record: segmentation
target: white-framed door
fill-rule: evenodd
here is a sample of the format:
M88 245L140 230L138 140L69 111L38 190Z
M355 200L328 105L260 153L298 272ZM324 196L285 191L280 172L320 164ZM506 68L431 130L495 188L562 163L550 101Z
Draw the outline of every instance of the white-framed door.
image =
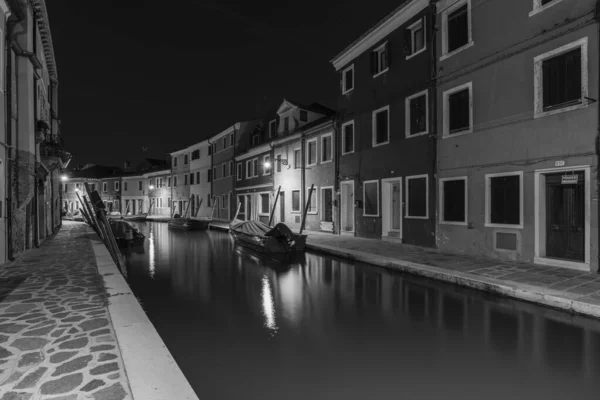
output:
M398 178L381 179L382 185L382 237L397 240L402 240L403 211L402 194L402 178L398 177Z
M355 230L355 209L354 198L355 200L354 192L355 186L353 180L347 181L340 182L340 194L341 210L340 233L342 235L350 235L354 236Z
M332 185L328 187L320 187L321 192L320 213L320 230L328 232L333 232L334 228L334 211L333 207L334 199L334 189Z

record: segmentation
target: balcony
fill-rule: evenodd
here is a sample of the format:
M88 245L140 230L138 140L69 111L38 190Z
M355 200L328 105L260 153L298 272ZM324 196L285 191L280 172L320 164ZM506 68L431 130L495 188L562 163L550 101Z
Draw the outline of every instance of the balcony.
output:
M57 167L66 168L72 157L72 155L64 149L64 145L62 137L59 135L54 135L48 133L44 134L40 143L40 155L43 163L50 169Z

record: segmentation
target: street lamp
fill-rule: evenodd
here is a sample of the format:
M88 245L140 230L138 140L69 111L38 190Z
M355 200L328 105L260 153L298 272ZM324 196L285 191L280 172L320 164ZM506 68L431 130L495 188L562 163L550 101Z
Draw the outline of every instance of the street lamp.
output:
M63 182L68 180L68 179L67 175L62 175L61 177L61 181L63 181Z
M266 168L270 168L271 167L271 163L267 161L267 162L264 163L264 167Z
M154 186L153 185L149 185L149 190L153 190L154 188Z

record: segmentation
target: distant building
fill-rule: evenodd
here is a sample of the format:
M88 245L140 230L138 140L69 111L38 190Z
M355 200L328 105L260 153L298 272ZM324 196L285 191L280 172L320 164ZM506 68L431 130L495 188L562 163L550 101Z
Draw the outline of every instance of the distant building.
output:
M62 210L73 214L78 213L82 205L79 200L85 197L89 198L86 187L86 182L90 191L97 191L108 210L114 211L115 203L114 183L120 180L121 169L114 167L89 164L83 167L70 170L65 172L62 183L63 199ZM113 190L109 191L109 184L112 185Z
M182 217L186 216L190 218L190 211L188 207L190 199L190 186L189 182L190 166L190 154L189 147L172 153L170 153L171 159L171 211L173 215L178 214Z
M168 182L171 177L171 170L167 167L159 167L147 172L143 175L147 190L148 195L149 215L171 216L171 187L169 187Z
M122 214L127 215L137 215L149 212L148 211L148 199L147 190L145 187L147 178L139 171L130 172L130 176L126 174L122 176L122 194L121 198L123 203L123 207Z
M212 152L211 145L208 140L189 146L191 163L190 164L190 194L193 202L191 217L200 218L210 216L211 210L210 204L211 202L211 183L209 179L209 173L212 169Z

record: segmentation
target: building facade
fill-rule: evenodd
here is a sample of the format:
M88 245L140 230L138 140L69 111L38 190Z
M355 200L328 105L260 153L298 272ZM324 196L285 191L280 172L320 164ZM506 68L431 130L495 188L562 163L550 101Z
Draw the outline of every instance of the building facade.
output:
M167 168L163 168L147 172L143 175L145 184L144 187L147 192L149 211L149 215L170 216L171 214L171 206L172 202L171 197L172 193L168 183L168 182L171 177L171 170Z
M209 172L212 168L212 155L211 146L208 140L190 146L190 193L193 203L191 217L196 218L201 218L211 216L211 208L209 205L211 202L211 183L209 180Z
M148 201L147 192L144 188L146 181L144 175L137 172L130 173L132 174L122 176L122 180L121 184L122 188L122 195L123 209L122 213L125 215L139 215L148 212Z
M437 1L437 34L438 128L439 192L437 212L438 226L437 244L440 249L598 272L598 216L597 181L599 118L598 110L599 38L598 22L600 6L596 0L495 0L477 3L470 0Z
M212 147L212 172L210 173L211 183L211 192L212 200L211 205L214 209L213 218L228 221L233 218L231 201L233 196L235 174L234 165L234 159L236 136L240 124L234 124L208 140Z
M170 184L171 194L171 209L172 215L178 214L183 218L187 212L189 218L190 211L188 207L190 199L190 187L189 183L190 165L190 154L189 147L185 149L179 150L170 154L171 158L171 180Z
M102 179L101 186L99 193L108 213L113 213L111 212L120 213L121 211L121 179L122 172L119 170L115 170L107 176Z
M433 32L435 12L428 0L407 1L348 47L331 61L339 75L338 111L340 120L338 145L340 190L334 201L339 202L340 234L372 238L377 238L424 246L435 246L435 153L435 90L433 75Z

